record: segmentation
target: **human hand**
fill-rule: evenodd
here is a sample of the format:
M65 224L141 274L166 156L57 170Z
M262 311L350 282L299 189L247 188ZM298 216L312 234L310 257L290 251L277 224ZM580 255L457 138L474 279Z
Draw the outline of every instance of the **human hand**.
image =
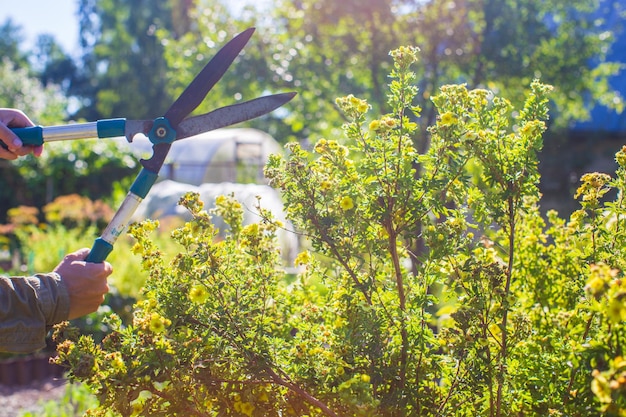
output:
M0 146L0 158L12 160L32 152L37 157L41 155L44 146L24 146L22 142L17 135L11 131L10 127L27 127L34 126L33 122L20 110L7 108L0 108L0 140L5 146Z
M89 263L85 261L90 251L87 247L69 254L64 257L64 258L54 270L54 272L58 273L65 284L70 296L70 310L68 319L74 319L93 312L97 310L104 300L105 294L109 291L109 287L107 283L107 278L112 272L112 267L108 262L98 263Z

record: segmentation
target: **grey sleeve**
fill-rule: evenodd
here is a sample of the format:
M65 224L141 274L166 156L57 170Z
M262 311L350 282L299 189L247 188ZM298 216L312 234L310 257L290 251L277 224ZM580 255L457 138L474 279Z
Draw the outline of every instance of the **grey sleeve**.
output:
M38 274L31 277L0 277L0 351L8 352L23 353L33 352L45 347L45 338L50 327L51 326L67 319L69 314L69 294L59 275L54 273Z

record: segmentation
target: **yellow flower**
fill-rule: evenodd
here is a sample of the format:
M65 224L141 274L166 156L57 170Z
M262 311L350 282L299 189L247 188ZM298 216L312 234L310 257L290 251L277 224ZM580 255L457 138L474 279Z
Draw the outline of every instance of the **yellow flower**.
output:
M309 252L308 251L304 251L299 253L296 257L294 261L294 265L297 266L306 265L310 263L311 261L311 257Z
M240 407L241 413L242 413L250 417L252 416L255 408L253 404L249 402L243 402Z
M328 149L328 142L326 139L322 138L318 140L314 147L314 151L321 154L322 153L326 152Z
M396 120L390 117L384 117L383 119L379 120L373 120L369 125L369 129L373 131L376 131L385 132L396 127Z
M610 403L612 400L611 393L611 389L608 382L605 377L596 370L594 370L593 374L594 378L591 383L591 389L601 403Z
M345 113L354 117L358 117L366 112L370 109L370 105L364 100L358 98L352 95L347 96L338 98L334 101L340 109Z
M357 111L360 113L364 113L368 111L370 106L364 101L363 101L357 105Z
M140 416L144 409L144 403L142 402L137 401L137 402L132 403L132 411L131 416Z
M626 304L622 298L623 297L613 297L610 301L608 307L608 316L610 320L614 323L618 323L626 320Z
M451 112L447 112L443 114L442 114L440 118L440 124L444 126L449 126L455 124L457 120L456 116Z
M621 150L616 153L616 161L621 167L625 167L626 165L626 145L624 145Z
M131 252L136 255L140 255L143 254L143 246L139 243L135 243L131 249Z
M208 291L206 289L203 285L194 285L190 290L188 296L193 303L200 304L204 303L208 299L209 295Z
M320 187L323 191L326 191L332 188L332 182L327 180L325 180L321 182Z
M354 207L354 203L353 199L349 196L343 196L340 202L340 206L342 210L346 211L350 210Z
M595 277L590 280L585 287L585 288L589 293L593 295L597 294L604 289L604 287L605 283L603 279L599 277Z
M394 128L396 125L396 120L390 117L385 117L382 121L386 126L388 128Z
M152 332L158 334L163 333L168 325L171 324L170 320L164 318L157 313L152 313L150 317L149 327Z
M257 399L261 402L267 402L269 401L269 397L266 391L261 391L258 396Z
M251 223L243 228L242 233L243 234L247 235L254 236L258 235L260 231L259 224L257 223Z
M126 372L126 366L120 352L112 352L114 353L107 354L106 357L106 362L109 363L112 368L119 372L124 373Z
M369 383L370 381L370 376L366 374L362 374L361 377L361 381L365 383Z

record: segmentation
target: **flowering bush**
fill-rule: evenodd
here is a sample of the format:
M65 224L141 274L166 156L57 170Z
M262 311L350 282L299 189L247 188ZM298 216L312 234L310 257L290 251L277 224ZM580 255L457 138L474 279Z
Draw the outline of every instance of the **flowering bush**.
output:
M336 100L347 120L344 139L319 139L311 152L292 142L288 157L273 156L265 169L271 184L282 191L289 217L308 244L296 259L296 276L284 272L275 233L281 227L259 203L260 223L242 225L243 207L229 195L218 198L215 211L206 212L197 195L189 194L180 201L194 217L171 235L181 248L169 262L150 236L158 223L149 221L133 226L134 248L150 276L130 327L111 316L112 331L100 345L64 326L57 327L59 362L67 364L72 378L85 382L99 397L101 406L90 415L281 416L555 416L626 415L626 361L622 356L626 338L626 285L623 278L626 244L624 189L626 185L626 148L615 157L620 166L615 178L602 174L585 175L578 193L582 207L566 222L553 211L542 217L539 208L537 152L541 149L550 87L533 81L524 108L515 110L508 101L485 90L469 90L463 85L444 86L432 100L440 112L425 153L414 140L420 109L411 104L417 92L411 67L417 59L417 49L404 47L392 52L394 61L389 94L390 113L371 120L367 101L351 96ZM211 219L221 216L230 228L221 240ZM619 191L614 201L604 202L609 189Z

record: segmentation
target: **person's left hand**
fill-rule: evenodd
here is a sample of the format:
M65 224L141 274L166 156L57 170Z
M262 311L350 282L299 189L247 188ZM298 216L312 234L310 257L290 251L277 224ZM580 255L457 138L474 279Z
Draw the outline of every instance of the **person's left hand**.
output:
M21 156L27 155L32 152L37 157L41 155L44 146L24 146L22 142L19 138L10 128L23 127L29 127L34 126L33 122L20 110L8 108L0 108L0 141L6 146L0 146L0 158L10 160L14 160Z
M100 305L104 300L105 295L109 290L107 279L113 270L111 265L107 262L97 263L90 263L85 261L90 251L87 247L66 255L64 258L54 270L65 284L69 294L70 299L69 320L77 318L90 313L96 311Z

